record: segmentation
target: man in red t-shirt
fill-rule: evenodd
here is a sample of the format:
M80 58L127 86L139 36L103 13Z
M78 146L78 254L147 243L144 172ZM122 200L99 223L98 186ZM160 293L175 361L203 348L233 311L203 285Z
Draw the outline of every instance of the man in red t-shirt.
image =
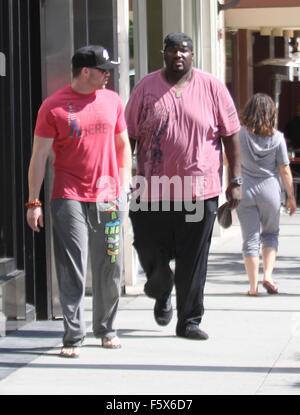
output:
M123 108L120 98L116 93L105 88L110 75L109 71L118 63L110 61L108 53L102 46L86 46L77 50L72 59L73 83L62 88L47 98L40 107L36 123L33 148L29 169L29 200L27 204L27 222L32 229L38 232L43 225L43 213L39 196L45 172L46 162L52 148L54 153L54 179L51 205L55 258L65 330L61 355L65 357L78 357L86 332L83 314L83 302L87 269L88 247L90 248L93 290L93 331L95 336L101 338L103 348L119 348L121 344L113 327L120 295L120 279L122 271L122 209L120 209L120 199L129 187L131 171L131 154Z

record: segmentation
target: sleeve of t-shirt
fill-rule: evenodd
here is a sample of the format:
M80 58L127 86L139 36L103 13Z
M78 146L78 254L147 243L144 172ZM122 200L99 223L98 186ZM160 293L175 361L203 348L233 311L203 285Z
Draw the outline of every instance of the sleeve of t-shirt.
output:
M143 92L143 89L140 82L133 90L125 109L125 115L127 123L128 130L128 134L131 139L136 139L138 135L139 117L141 113Z
M54 116L52 112L51 107L47 101L44 101L41 106L38 112L35 128L34 134L40 137L47 138L55 138L57 135L57 130Z
M118 103L117 116L117 120L115 128L115 134L118 134L126 130L127 128L124 109L121 99L119 99Z
M230 94L228 90L225 85L219 82L217 94L218 100L218 123L220 134L221 136L226 137L238 132L240 129L240 124L239 119L234 103Z
M280 143L277 149L276 160L278 166L283 165L288 165L290 164L288 154L286 142L283 135L282 135Z

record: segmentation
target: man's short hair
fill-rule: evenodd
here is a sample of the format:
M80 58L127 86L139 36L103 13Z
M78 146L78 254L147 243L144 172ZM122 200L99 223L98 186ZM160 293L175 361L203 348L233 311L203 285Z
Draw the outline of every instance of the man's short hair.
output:
M169 48L167 47L172 47L176 46L185 47L190 48L188 49L193 50L193 42L191 38L187 35L185 33L179 32L175 32L177 33L171 33L166 36L164 40L164 49Z

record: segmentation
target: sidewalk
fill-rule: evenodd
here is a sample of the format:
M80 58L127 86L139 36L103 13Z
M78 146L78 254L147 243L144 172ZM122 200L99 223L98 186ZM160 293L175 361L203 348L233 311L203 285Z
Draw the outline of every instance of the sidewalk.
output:
M260 297L252 298L245 295L248 288L240 250L241 245L240 230L237 224L228 229L222 238L213 237L205 298L205 312L202 327L210 336L208 341L191 341L175 337L175 316L168 327L158 327L153 318L153 301L143 295L143 277L136 287L127 290L127 294L121 300L117 324L123 347L118 350L107 350L99 347L91 332L91 298L86 297L86 318L89 322L89 332L79 359L64 359L57 356L61 345L62 321L35 322L5 338L0 339L0 395L171 395L300 395L300 211L291 218L283 213L281 219L281 233L278 260L274 276L279 285L280 295L270 296L260 287Z

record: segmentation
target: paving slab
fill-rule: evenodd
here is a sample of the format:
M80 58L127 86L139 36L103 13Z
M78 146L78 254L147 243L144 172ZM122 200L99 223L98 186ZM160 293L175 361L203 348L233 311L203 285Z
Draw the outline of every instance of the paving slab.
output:
M123 346L120 350L107 350L100 347L99 341L93 337L91 330L91 297L86 297L86 318L88 326L88 333L79 359L65 359L58 357L62 333L62 321L34 322L0 340L0 395L52 395L145 396L256 395L300 395L300 212L291 218L283 213L281 219L281 233L278 259L274 276L279 285L280 294L270 297L260 285L258 298L251 298L246 295L248 287L241 252L240 226L236 223L220 237L213 237L205 293L205 312L201 326L210 336L207 341L191 341L175 337L176 315L167 327L158 327L153 318L154 301L143 294L144 274L139 275L137 286L126 289L126 295L122 297L116 323ZM171 299L175 308L175 293Z

